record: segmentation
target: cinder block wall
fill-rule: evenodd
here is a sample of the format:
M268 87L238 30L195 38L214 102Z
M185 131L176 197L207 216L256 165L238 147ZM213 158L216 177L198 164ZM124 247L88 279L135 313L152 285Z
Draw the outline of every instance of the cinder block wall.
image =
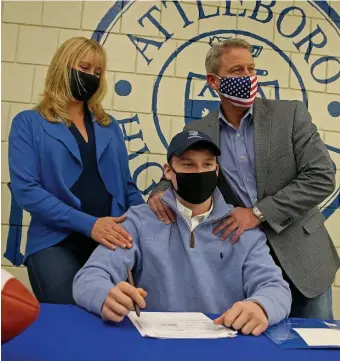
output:
M204 59L210 43L237 34L246 38L254 46L254 54L262 85L262 97L305 100L304 95L308 97L309 109L323 139L329 147L331 156L337 167L337 191L319 207L328 212L326 225L340 253L340 221L339 196L340 174L340 29L340 1L328 1L321 7L313 2L301 1L264 1L257 3L253 1L201 1L181 1L177 5L172 2L148 1L126 2L124 8L116 2L84 1L2 1L2 106L1 111L2 203L1 220L2 264L26 284L30 285L24 267L15 267L4 257L9 227L10 203L8 161L8 135L13 117L22 110L32 108L37 102L42 89L48 65L57 47L67 39L76 36L94 37L104 45L108 55L108 66L107 77L109 90L104 102L105 109L120 121L130 156L130 170L145 198L161 175L161 167L165 161L166 146L173 135L181 130L187 120L206 114L210 108L217 107L217 95L212 93L205 87L204 74ZM333 289L335 315L340 320L340 273L338 273ZM21 253L25 251L27 229L30 219L29 214L24 213Z

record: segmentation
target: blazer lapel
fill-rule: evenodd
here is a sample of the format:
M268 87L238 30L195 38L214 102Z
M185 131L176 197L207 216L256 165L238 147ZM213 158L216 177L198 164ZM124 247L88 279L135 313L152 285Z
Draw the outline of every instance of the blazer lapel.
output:
M112 129L108 126L102 126L97 123L93 117L95 135L96 145L97 161L99 165L99 160L101 156L105 150L108 146L112 138Z
M255 172L257 185L258 199L262 199L263 197L267 174L268 163L269 159L270 145L269 136L270 138L270 123L267 117L267 107L263 103L261 99L256 99L254 106L253 122L254 124L254 140L255 162Z
M45 131L52 137L62 142L73 156L82 164L79 148L77 143L75 139L68 128L63 122L57 123L53 123L48 121L41 117L40 121Z

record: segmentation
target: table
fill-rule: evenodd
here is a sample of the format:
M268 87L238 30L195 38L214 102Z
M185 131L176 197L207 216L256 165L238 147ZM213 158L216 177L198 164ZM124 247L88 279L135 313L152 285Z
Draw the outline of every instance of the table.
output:
M64 305L41 304L41 312L37 321L17 337L2 346L2 361L136 361L192 361L230 360L271 361L321 361L340 360L340 350L283 350L264 336L256 337L240 335L232 339L204 340L161 340L141 337L128 318L118 325L104 323L99 317L95 316L76 306Z

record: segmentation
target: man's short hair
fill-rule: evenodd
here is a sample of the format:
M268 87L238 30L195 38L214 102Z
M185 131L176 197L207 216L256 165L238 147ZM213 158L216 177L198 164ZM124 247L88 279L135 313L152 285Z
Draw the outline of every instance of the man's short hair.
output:
M247 41L239 38L231 38L233 39L228 39L221 42L216 43L212 44L212 45L206 56L205 62L206 72L211 73L217 74L219 70L221 57L223 53L228 51L234 48L242 48L250 50L251 46Z

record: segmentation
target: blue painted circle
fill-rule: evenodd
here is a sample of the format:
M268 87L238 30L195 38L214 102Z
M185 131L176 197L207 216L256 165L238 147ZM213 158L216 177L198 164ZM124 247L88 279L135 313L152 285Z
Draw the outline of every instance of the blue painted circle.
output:
M125 80L119 80L115 85L115 92L120 96L127 96L131 93L132 89L131 83L129 81Z
M334 102L330 102L328 106L328 110L329 114L333 117L340 117L340 102L338 101L332 101Z
M92 34L92 38L104 45L110 32L109 30L128 8L132 6L137 1L133 0L127 0L125 1L116 1L112 7L108 11L101 20L96 29ZM340 25L340 16L326 1L309 1L309 4L312 6L324 16L326 21L339 33ZM159 120L155 110L157 107L155 100L156 97L155 88L159 89L160 75L164 73L164 70L169 64L173 59L169 59L175 55L173 53L171 56L163 66L159 76L157 78L152 100L154 115L154 121L157 133L164 147L167 149L168 145L166 140L160 128ZM292 68L296 75L298 74L294 64L292 64L287 56L272 43L272 48L278 52L287 61L292 65ZM258 39L262 39L266 44L270 43L267 40L249 33L240 31L230 31L230 33L246 34ZM197 38L201 38L209 33L201 34L201 37L196 37L190 40L190 42L197 40ZM303 87L302 93L305 101L307 100L305 88ZM181 50L188 46L188 42L180 47ZM226 33L222 30L214 32L217 34ZM302 80L300 76L297 78L301 79L300 85L302 84Z
M234 30L217 30L213 31L200 34L192 38L175 50L165 62L161 69L159 74L156 79L153 91L152 102L152 108L153 118L156 130L159 137L166 150L168 148L168 144L166 139L162 132L160 125L159 119L157 113L157 99L159 86L164 73L173 60L187 47L200 40L204 38L219 35L226 34L241 35L249 37L257 40L266 44L274 50L287 62L294 73L299 82L303 98L303 102L307 104L307 96L304 84L302 78L299 73L297 69L288 56L280 49L274 44L268 40L262 37L252 33L246 31Z

